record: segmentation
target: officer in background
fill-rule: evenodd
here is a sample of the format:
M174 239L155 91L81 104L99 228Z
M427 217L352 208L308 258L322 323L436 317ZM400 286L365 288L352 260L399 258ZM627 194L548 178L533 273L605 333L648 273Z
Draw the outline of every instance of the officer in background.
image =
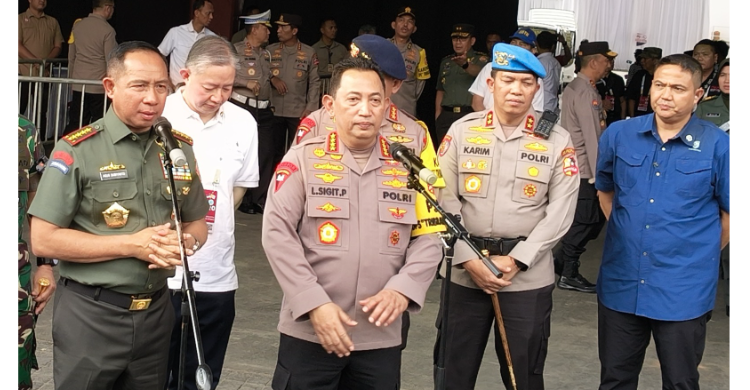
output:
M278 326L280 334L279 353L272 386L274 390L302 390L320 388L360 389L398 389L401 363L401 315L404 311L419 312L441 256L441 249L436 234L426 234L410 240L411 231L420 218L415 191L406 188L406 179L391 172L401 166L390 154L389 143L379 130L385 113L389 106L380 69L369 60L362 58L348 58L335 65L331 83L331 94L324 96L323 103L329 116L336 116L335 130L292 147L276 170L275 180L269 189L268 206L264 214L262 238L264 250L284 295Z
M40 140L38 131L30 120L24 116L18 115L18 143L19 159L18 171L19 175L18 188L18 343L19 356L18 361L18 390L31 390L32 386L31 370L39 368L35 354L36 338L35 325L37 316L42 312L56 287L52 267L56 265L53 259L37 258L37 268L33 275L28 245L22 236L23 228L28 208L32 201L36 192L40 176L45 166L45 154Z
M662 49L655 47L645 47L641 53L641 64L643 68L634 75L632 81L628 82L627 90L628 108L628 116L635 117L645 115L653 112L650 102L650 90L656 66L662 56Z
M320 26L321 38L319 41L312 45L316 52L317 57L319 61L318 72L321 79L330 79L334 65L348 56L348 51L346 47L335 40L337 32L337 28L336 21L330 17L322 21Z
M606 112L606 122L608 126L615 121L625 119L626 116L625 107L627 107L627 101L625 97L625 82L621 76L613 72L614 62L614 58L610 58L608 70L606 74L596 83L596 87L602 100L602 106Z
M454 52L443 58L440 64L440 76L437 82L437 88L435 108L436 128L436 135L438 140L442 140L451 124L473 110L471 105L472 95L468 90L477 75L488 60L487 54L474 51L473 46L476 40L474 33L475 29L473 25L467 24L455 24L451 35Z
M533 133L542 116L532 108L532 98L539 87L536 79L546 76L542 65L530 51L516 46L500 43L494 46L490 87L494 95L493 109L469 114L455 122L442 142L438 154L446 185L440 192L440 203L447 212L459 215L478 248L488 250L494 263L503 274L502 279L496 278L471 249L462 241L456 242L449 299L450 313L448 319L438 315L438 330L441 321L448 321L448 335L438 334L437 347L442 337L447 337L446 360L446 389L457 390L473 389L494 319L491 294L497 294L502 311L518 390L544 389L543 368L547 352L555 277L551 249L572 223L579 184L575 152L570 136L562 127L552 124L548 139ZM506 388L511 389L509 373L497 330L495 348Z
M276 22L279 42L267 46L271 56L271 73L270 80L273 87L271 94L271 103L274 108L275 122L275 132L279 133L274 146L275 162L280 161L289 145L299 124L301 119L320 107L320 87L318 69L318 59L313 48L300 42L296 36L302 23L302 16L290 14L282 14Z
M402 86L398 91L394 93L391 100L395 104L401 109L411 115L416 117L417 102L424 88L426 80L430 78L429 68L427 62L425 50L412 42L411 35L417 31L416 22L416 18L411 7L399 8L395 21L391 22L391 26L394 31L394 36L390 39L398 48L402 54L406 69L407 77L404 81Z
M610 50L607 42L588 42L582 43L577 54L581 59L581 69L575 79L567 85L563 93L561 116L561 125L568 131L575 146L575 151L578 158L580 186L574 221L561 241L561 245L554 255L557 271L561 276L556 286L563 289L592 293L596 292L596 286L579 273L580 257L585 250L587 242L596 238L605 224L606 220L600 208L594 183L599 138L606 127L606 114L603 109L602 102L595 85L609 69L610 61L618 54Z
M106 59L108 55L117 45L114 28L107 22L114 14L114 0L94 0L92 12L87 17L75 21L68 42L68 77L73 79L92 80L102 80L106 74ZM99 119L104 115L105 96L102 85L85 85L85 95L83 95L83 85L73 84L69 112L69 122L65 128L64 135L87 124Z
M262 213L266 197L267 189L272 177L275 164L275 153L274 146L284 142L284 134L278 134L274 130L274 114L270 105L271 89L270 78L271 74L270 63L270 52L264 48L269 39L271 14L270 10L260 13L241 17L246 27L247 33L243 41L233 45L240 57L239 71L235 75L233 91L230 97L230 101L251 113L258 124L258 164L260 176L260 181L258 187L248 189L238 210L249 214Z
M727 57L719 66L718 85L722 94L711 97L705 98L699 103L695 112L695 116L713 123L728 134L730 129L730 73L729 60ZM729 314L729 249L729 243L721 252L721 275L726 282L726 309L727 317Z
M170 85L166 61L156 47L144 42L124 42L113 50L108 59L107 77L103 80L105 91L112 103L105 117L66 136L56 145L39 186L36 200L29 209L32 250L36 256L61 259L52 330L54 349L54 381L56 389L85 389L118 388L161 389L165 384L170 337L175 314L168 295L167 278L175 274L174 267L182 264L179 245L174 223L171 191L163 163L165 151L152 126L163 110ZM185 254L191 256L206 241L207 227L205 218L209 206L198 175L191 139L178 131L172 130L187 158L186 165L173 167L177 198L181 209Z

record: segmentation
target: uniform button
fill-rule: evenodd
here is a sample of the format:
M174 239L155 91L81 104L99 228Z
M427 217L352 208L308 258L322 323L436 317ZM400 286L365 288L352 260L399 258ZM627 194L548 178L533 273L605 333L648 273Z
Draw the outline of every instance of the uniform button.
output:
M134 141L138 140L137 139L136 135L131 135L131 139Z
M645 284L645 280L641 280L640 282L641 284Z
M148 288L149 290L153 288L153 286L154 285L150 284L147 286L147 290Z
M654 162L653 165L654 167L658 167L659 166L658 162Z
M666 148L664 147L661 148L662 151L666 151Z
M147 164L147 160L144 159L143 162L143 164Z
M147 195L151 195L151 191L149 190L147 190L145 191Z
M660 176L660 172L656 172L656 175L657 177Z
M114 191L112 195L116 198L119 197L119 193L116 191Z
M156 223L153 221L151 221L150 224L150 226L154 227L155 225L156 227Z
M649 254L647 252L643 252L643 256L647 256Z
M650 225L646 225L645 227L646 229L650 229Z
M654 203L654 199L650 199L650 201L649 199L650 203Z

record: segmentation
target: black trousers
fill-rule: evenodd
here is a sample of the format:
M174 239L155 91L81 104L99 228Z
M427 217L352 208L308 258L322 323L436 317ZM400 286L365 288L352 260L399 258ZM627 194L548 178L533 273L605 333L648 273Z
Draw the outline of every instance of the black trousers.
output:
M561 244L554 254L554 258L559 261L566 262L577 262L586 249L585 247L588 242L597 238L606 222L606 218L601 210L595 186L588 183L588 179L581 179L574 219L570 228L561 241Z
M169 303L168 291L151 303L148 309L140 311L130 311L74 292L62 282L58 282L54 298L55 309L53 315L52 335L54 346L54 383L57 390L79 389L84 390L117 389L161 389L165 385L170 332L172 328L174 312Z
M300 118L286 117L281 117L277 116L275 119L274 142L275 162L274 166L278 164L283 158L293 141L301 120Z
M434 147L438 148L444 137L447 133L451 125L457 120L461 118L466 115L473 111L468 111L457 113L444 109L437 118L435 122L435 129L436 137L433 141Z
M224 292L195 292L195 302L199 323L205 362L211 370L213 377L212 390L218 386L235 315L235 290ZM168 382L167 389L177 389L181 330L181 311L182 291L174 290L170 294L175 315L170 342L167 376ZM188 333L184 378L184 389L189 390L197 389L195 381L195 372L198 365L194 339L192 333Z
M598 307L598 337L599 357L601 364L601 379L599 390L616 390L637 389L639 376L644 360L646 350L653 335L662 374L662 390L699 390L698 366L701 361L705 347L706 325L712 315L711 311L695 319L684 321L661 321L612 310L606 307L599 300Z
M501 368L501 376L506 389L512 389L508 367L501 338L497 327L491 297L481 290L464 287L453 283L450 288L449 311L445 365L446 390L467 390L474 389L477 377L491 328L494 329L496 354ZM505 327L518 390L544 390L543 374L550 332L550 318L552 307L552 294L554 284L539 289L517 292L497 293ZM438 360L438 351L442 336L440 329L443 305L437 319L438 335L435 345L434 356L435 365ZM443 292L446 281L443 279Z
M274 126L275 119L273 113L269 108L263 109L258 109L242 104L233 101L233 103L251 113L258 124L258 156L259 174L260 178L258 187L248 189L243 198L243 204L249 206L255 204L264 206L265 204L268 188L272 180L276 164L275 160L274 141L275 143Z
M347 357L340 358L335 354L328 354L320 344L298 339L281 333L277 365L272 382L272 390L395 390L399 388L399 374L401 363L401 351L400 346L380 349L360 351L354 351Z
M66 135L73 131L89 124L103 117L104 102L105 94L100 94L86 93L83 99L83 116L82 121L79 122L79 117L81 110L81 102L82 92L78 91L73 91L68 117L69 122L62 135Z

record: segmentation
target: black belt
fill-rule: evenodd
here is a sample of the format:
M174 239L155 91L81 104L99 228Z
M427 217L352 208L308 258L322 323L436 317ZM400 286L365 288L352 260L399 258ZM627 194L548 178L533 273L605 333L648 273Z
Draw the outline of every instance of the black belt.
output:
M526 240L526 237L521 236L515 239L503 238L488 238L475 236L471 236L470 238L480 250L487 250L491 256L492 255L507 256L519 242Z
M147 310L151 303L159 299L168 289L166 285L160 290L153 293L145 294L133 294L133 295L116 292L105 288L87 285L82 284L73 280L62 277L60 277L59 283L65 286L71 290L81 295L119 307L133 311Z
M455 113L467 113L474 112L473 108L470 106L442 106L442 110L447 111Z

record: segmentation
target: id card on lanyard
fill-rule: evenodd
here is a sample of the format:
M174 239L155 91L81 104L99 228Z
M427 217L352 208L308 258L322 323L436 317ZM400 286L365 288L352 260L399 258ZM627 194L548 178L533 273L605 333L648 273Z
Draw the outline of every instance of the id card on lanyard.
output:
M640 90L639 105L638 103L637 110L640 111L648 111L649 99L649 95L643 96L645 84L645 76L644 76L641 83Z
M220 181L220 177L221 173L218 168L215 172L214 179L212 183L213 189L204 189L205 194L208 202L209 208L205 218L208 228L209 235L212 231L213 225L216 220L216 214L218 198L218 191L215 189L219 187Z

